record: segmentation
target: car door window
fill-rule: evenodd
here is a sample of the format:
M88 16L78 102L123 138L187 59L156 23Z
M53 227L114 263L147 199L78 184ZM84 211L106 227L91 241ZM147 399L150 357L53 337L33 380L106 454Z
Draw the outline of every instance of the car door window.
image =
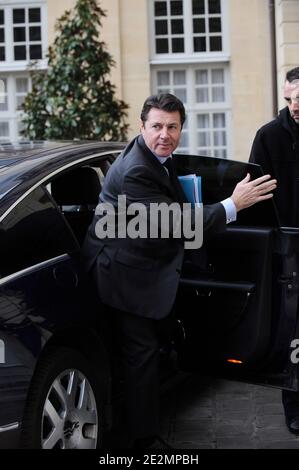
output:
M252 180L257 178L263 175L262 168L258 165L230 160L200 156L176 155L174 159L178 174L182 175L194 173L202 177L202 199L204 204L212 204L225 199L231 196L236 185L241 179L245 178L246 174L250 173ZM237 220L234 225L260 226L264 227L267 226L276 227L280 226L278 212L272 199L258 203L245 210L239 212Z
M72 234L60 213L44 188L39 186L15 206L3 220L0 225L0 273L1 277L8 275L20 270L71 251L77 249L77 244Z
M102 157L96 160L92 159L90 164L86 163L69 168L57 175L51 181L47 182L46 187L67 221L80 245L82 245L87 230L92 221L95 209L98 203L99 196L104 180L105 176L111 165L109 159L111 156L107 155L105 159Z

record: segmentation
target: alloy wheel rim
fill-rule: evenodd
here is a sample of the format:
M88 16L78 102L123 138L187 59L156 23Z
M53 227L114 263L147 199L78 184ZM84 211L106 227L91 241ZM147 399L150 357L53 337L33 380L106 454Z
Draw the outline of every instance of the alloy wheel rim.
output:
M43 408L41 428L41 438L42 448L47 449L95 449L97 446L98 430L98 414L95 396L92 388L86 376L80 371L76 369L67 369L58 375L52 383L49 389Z

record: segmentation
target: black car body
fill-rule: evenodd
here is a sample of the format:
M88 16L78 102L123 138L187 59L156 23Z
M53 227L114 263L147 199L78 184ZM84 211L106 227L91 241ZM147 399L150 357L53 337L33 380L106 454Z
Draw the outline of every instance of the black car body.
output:
M47 143L19 145L19 149L6 147L0 153L0 434L0 447L91 448L101 445L103 432L110 426L109 413L111 392L110 351L104 312L80 264L80 247L98 201L98 195L105 175L113 161L123 148L125 144L87 142L83 143ZM205 242L207 253L206 268L199 267L196 252L185 260L177 301L178 333L173 345L177 352L179 366L190 371L202 371L252 382L262 383L298 391L298 370L293 340L299 337L297 322L298 285L297 262L299 247L299 229L281 227L272 199L241 212L237 222L228 226L226 231ZM212 203L228 197L236 183L249 171L254 178L263 173L259 166L226 160L195 156L177 155L175 159L179 174L195 173L202 176L204 203Z

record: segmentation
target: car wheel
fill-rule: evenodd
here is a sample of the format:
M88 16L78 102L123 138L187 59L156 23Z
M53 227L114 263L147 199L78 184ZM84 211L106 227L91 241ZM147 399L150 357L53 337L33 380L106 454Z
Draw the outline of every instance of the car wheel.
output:
M48 353L39 365L31 386L22 425L22 447L31 448L54 449L88 449L97 448L101 442L104 422L103 417L103 410L105 391L87 359L76 351L66 348L59 348Z

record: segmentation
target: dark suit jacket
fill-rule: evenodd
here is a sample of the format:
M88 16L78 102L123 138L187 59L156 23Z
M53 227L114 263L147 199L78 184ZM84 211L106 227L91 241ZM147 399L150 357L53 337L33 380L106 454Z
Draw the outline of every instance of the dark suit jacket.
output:
M286 226L299 226L299 128L290 116L288 107L284 107L275 119L260 128L257 133L253 142L249 161L261 165L265 174L269 173L272 177L277 179L277 188L274 192L274 200L277 206L281 225Z
M87 270L93 272L100 298L104 303L118 309L145 317L160 319L166 316L170 311L175 299L184 255L184 240L176 238L138 239L124 238L109 238L100 240L95 233L95 228L100 216L95 215L94 219L88 231L83 247L83 259ZM117 207L118 195L126 195L127 204L141 202L148 207L151 202L170 204L179 200L178 196L171 184L165 169L144 143L141 135L131 141L126 148L113 164L107 173L102 191L100 195L100 202L107 202ZM221 202L204 208L204 232L225 229L226 219L225 211Z

